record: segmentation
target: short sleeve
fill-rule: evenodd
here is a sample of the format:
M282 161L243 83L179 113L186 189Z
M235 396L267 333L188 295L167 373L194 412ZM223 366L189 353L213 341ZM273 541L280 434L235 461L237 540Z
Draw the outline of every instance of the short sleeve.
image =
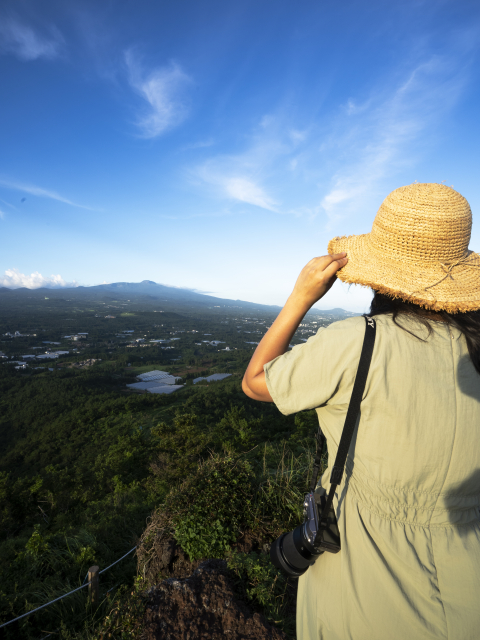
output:
M348 402L356 373L365 334L365 321L362 315L334 323L320 330L304 344L296 346L291 350L264 365L267 386L273 400L280 411L286 415L309 409L313 409L328 403L339 404Z

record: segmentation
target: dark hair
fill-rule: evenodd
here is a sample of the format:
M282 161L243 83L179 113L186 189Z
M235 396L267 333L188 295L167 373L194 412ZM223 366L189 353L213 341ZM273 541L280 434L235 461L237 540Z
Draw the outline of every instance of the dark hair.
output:
M370 316L392 314L394 323L402 329L422 340L422 338L397 322L397 318L402 315L406 315L415 319L428 330L427 338L432 332L432 327L429 320L442 321L457 328L465 337L470 357L477 372L480 373L480 310L468 312L452 314L445 311L432 311L424 309L418 305L385 295L374 291L374 296L371 303Z

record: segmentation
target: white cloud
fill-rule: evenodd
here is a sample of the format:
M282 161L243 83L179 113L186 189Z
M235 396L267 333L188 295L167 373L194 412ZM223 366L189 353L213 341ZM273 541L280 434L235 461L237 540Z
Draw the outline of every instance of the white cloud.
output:
M206 151L202 162L189 173L196 179L196 186L214 187L215 197L250 203L268 210L311 219L322 216L329 231L335 225L335 233L348 232L339 221L374 214L379 202L389 191L394 178L400 174L405 178L424 156L443 145L442 134L452 110L460 100L470 74L472 51L478 41L472 38L466 44L454 42L446 45L442 56L413 52L403 57L396 67L390 68L384 77L377 78L376 85L368 95L352 96L347 102L324 104L320 117L317 103L308 105L308 99L295 105L290 100L282 102L279 107L256 119L257 124L243 135L244 147L240 152L212 154ZM235 131L234 144L238 145L242 132Z
M250 180L240 177L224 178L223 185L228 196L239 201L249 203L260 207L266 209L274 211L276 202L268 196L263 189Z
M16 288L25 287L30 289L34 289L42 287L53 288L75 287L79 284L75 281L71 282L67 282L59 275L52 275L49 277L44 276L37 271L29 275L21 273L18 269L6 269L4 276L0 276L0 286L14 289Z
M331 185L320 204L331 222L360 210L362 201L371 198L387 177L408 166L413 166L429 144L429 135L445 114L458 100L466 81L466 72L454 57L433 56L414 67L398 85L378 90L359 108L350 99L346 112L346 117L339 116L332 134L322 147L322 153L340 158L339 166L331 178Z
M259 126L262 128L267 128L271 126L275 121L276 119L274 115L270 114L266 114L260 119Z
M59 31L53 25L48 28L48 34L41 34L28 25L23 23L13 16L9 17L2 16L0 20L0 51L13 54L22 60L29 61L40 58L53 59L59 55L64 44L63 38Z
M54 191L31 185L8 180L0 179L0 185L10 189L16 190L36 196L52 199L72 206L89 210L93 210L92 208L87 206L76 203L62 196Z
M191 171L192 175L203 184L215 187L217 197L224 198L257 206L269 211L281 213L279 199L270 194L272 179L278 179L278 170L276 166L279 159L283 163L285 158L291 154L304 134L293 128L287 130L279 117L270 115L263 117L259 127L249 137L249 144L244 152L230 155L220 154L210 157ZM293 130L297 135L291 135Z
M289 134L291 139L293 143L301 143L305 141L307 137L307 132L305 131L301 131L293 129L289 132Z
M372 101L368 100L362 103L356 102L353 99L349 98L345 107L344 106L347 115L356 115L365 111L369 108Z
M233 157L227 157L223 158L219 157L206 162L202 166L198 167L194 170L194 175L199 178L202 182L212 186L216 189L220 197L224 197L263 208L270 211L277 211L278 204L255 179L249 176L248 167L242 167L237 158Z
M155 138L184 121L188 114L188 109L185 97L185 91L192 79L183 71L179 65L174 62L146 73L137 56L131 48L125 52L125 61L128 69L130 85L147 103L138 117L136 123L144 138Z

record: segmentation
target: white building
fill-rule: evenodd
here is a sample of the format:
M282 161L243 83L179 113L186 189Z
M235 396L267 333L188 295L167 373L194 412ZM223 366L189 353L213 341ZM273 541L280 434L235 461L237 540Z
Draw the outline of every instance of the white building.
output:
M167 372L158 370L155 370L141 374L137 376L138 379L144 382L154 380L158 380L169 376L171 375Z
M182 378L172 376L167 372L155 370L137 376L138 382L125 385L129 388L134 390L145 391L149 393L162 394L168 394L184 387L182 385L177 385L176 382Z
M231 376L232 374L225 374L216 373L218 374L213 374L207 377L199 377L193 380L193 384L195 384L203 380L205 380L208 382L213 382L220 381L226 378Z
M148 389L148 393L161 394L169 394L183 388L183 385L161 385L163 386L152 387Z

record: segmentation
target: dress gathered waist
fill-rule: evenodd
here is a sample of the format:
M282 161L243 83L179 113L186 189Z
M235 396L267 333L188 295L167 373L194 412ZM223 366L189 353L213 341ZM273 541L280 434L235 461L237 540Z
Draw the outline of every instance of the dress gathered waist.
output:
M480 494L468 495L461 495L453 493L432 493L419 490L418 491L385 485L355 470L352 474L347 474L346 484L341 489L341 494L347 499L352 499L372 512L381 517L391 520L424 527L440 527L463 526L480 520Z

